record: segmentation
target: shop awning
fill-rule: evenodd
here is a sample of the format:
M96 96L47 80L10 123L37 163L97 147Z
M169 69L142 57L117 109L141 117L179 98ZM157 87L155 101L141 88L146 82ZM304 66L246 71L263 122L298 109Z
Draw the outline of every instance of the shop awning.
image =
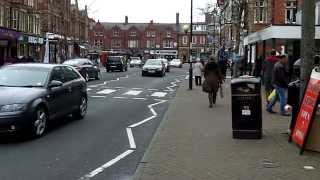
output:
M244 44L247 45L252 44L257 42L266 40L271 39L301 39L301 26L271 26L267 28L257 32L253 33L249 35L244 38ZM316 29L315 32L316 32L315 39L320 39L320 26L316 26L315 29Z

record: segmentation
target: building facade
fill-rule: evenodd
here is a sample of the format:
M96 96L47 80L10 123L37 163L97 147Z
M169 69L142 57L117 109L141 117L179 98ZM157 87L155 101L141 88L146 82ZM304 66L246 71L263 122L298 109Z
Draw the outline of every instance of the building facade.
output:
M163 57L172 58L177 57L178 53L177 40L177 30L179 26L179 22L175 23L154 23L152 20L148 23L130 23L128 18L126 15L124 22L120 23L97 22L92 28L89 34L89 38L92 44L96 50L101 51L120 51L124 52L133 56L143 56L147 58L152 57Z
M41 58L41 47L45 41L41 35L40 17L37 11L37 0L2 0L0 3L0 66L6 63L10 63L16 61L18 57L33 57L34 60L39 61Z
M52 0L41 0L38 4L38 11L40 15L41 19L41 34L47 38L50 43L49 48L50 56L49 61L53 63L60 63L68 59L76 57L84 56L87 48L88 43L89 21L87 10L87 7L83 10L79 9L77 1L65 0L54 1Z

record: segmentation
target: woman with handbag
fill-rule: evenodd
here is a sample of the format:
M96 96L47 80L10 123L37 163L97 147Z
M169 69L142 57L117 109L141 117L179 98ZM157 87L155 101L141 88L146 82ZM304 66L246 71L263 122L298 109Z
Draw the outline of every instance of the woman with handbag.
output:
M223 75L222 75L218 64L214 58L215 57L211 57L209 62L206 65L204 69L204 76L205 80L203 84L203 91L208 93L209 105L209 106L211 109L216 102L216 99L217 93L220 87L220 86L224 80L223 79Z

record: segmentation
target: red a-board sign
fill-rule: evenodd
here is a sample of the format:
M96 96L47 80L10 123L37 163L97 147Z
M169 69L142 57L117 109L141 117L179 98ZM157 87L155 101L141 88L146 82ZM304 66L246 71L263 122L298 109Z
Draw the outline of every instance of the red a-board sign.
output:
M320 90L320 73L314 70L311 75L308 85L305 91L303 100L300 107L298 116L297 117L295 127L292 134L292 140L299 145L302 149L303 150L307 140L310 129L311 125L312 127L313 119L314 115L317 108Z

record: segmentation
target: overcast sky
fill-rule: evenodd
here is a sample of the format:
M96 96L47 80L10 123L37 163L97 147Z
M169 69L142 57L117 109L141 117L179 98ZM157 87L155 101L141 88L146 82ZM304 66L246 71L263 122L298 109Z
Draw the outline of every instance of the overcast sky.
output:
M154 22L164 22L171 23L175 22L175 16L176 12L180 12L180 22L190 22L190 0L78 0L80 8L84 8L84 5L87 4L89 9L89 16L93 18L97 21L98 20L105 22L124 22L126 14L129 18L129 22L149 22L150 20L154 20ZM204 17L200 15L198 8L204 8L208 2L212 2L216 0L194 0L194 21L204 21Z

